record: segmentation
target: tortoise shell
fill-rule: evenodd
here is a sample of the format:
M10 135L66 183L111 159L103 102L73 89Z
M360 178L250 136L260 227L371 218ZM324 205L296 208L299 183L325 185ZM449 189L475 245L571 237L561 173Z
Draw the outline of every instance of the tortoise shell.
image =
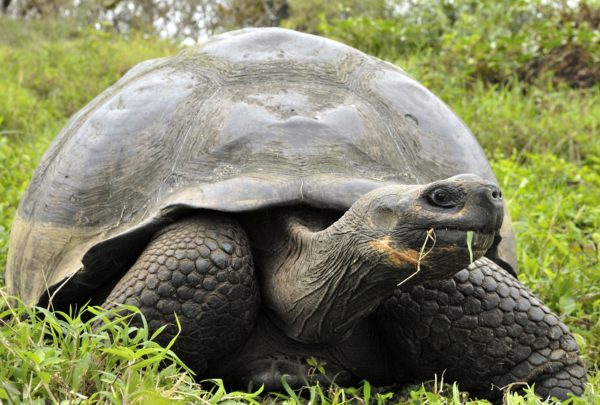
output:
M84 298L136 259L131 255L141 250L155 231L190 210L203 209L236 212L299 204L345 211L360 195L386 184L422 184L466 172L496 180L481 147L463 122L439 99L397 67L331 40L279 28L241 30L219 36L200 46L184 50L176 56L140 63L71 118L45 155L20 204L12 228L6 274L7 289L27 303L38 303L47 290L66 284L64 292Z

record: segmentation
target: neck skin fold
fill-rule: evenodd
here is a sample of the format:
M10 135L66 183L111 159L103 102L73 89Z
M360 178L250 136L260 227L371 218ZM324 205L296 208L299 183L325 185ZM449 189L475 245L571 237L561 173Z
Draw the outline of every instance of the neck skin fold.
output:
M342 222L350 220L345 215L337 223L320 232L313 232L303 225L291 218L287 223L289 240L274 257L278 258L270 264L272 271L265 279L267 292L264 297L265 303L275 314L274 320L289 337L302 342L333 342L342 340L347 337L358 322L373 312L383 300L391 295L399 281L414 270L414 266L404 269L382 262L381 256L369 245L373 239L344 230L358 228L345 226Z

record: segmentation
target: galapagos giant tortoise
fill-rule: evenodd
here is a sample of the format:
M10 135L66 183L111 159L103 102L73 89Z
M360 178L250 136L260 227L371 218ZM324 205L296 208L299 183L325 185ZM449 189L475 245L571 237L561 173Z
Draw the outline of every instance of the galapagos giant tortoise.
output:
M560 397L582 393L585 375L576 344L567 327L516 279L514 239L497 184L483 151L465 125L435 96L396 67L334 41L282 29L258 29L232 32L172 57L140 63L72 118L48 150L19 206L11 234L6 280L10 292L30 304L47 304L51 298L54 307L90 302L110 307L123 303L139 307L153 329L170 324L161 338L166 342L176 333L175 314L183 327L173 350L201 376L218 376L233 384L264 384L269 389L279 389L283 374L292 386L302 385L308 377L350 385L362 379L383 385L430 379L437 373L479 395L494 397L500 388L515 382L535 383L537 394ZM306 363L310 357L326 363L326 373L315 377ZM466 241L472 235L472 262Z

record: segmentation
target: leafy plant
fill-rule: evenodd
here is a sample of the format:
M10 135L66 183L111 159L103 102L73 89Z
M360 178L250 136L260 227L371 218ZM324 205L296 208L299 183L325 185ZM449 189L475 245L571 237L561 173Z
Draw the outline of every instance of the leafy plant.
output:
M367 16L348 15L342 18L321 16L318 33L342 41L369 53L393 60L421 53L429 54L428 69L442 71L447 76L457 76L471 79L482 79L486 82L506 84L521 80L530 84L535 82L566 83L572 87L593 87L600 79L600 4L591 5L586 2L578 2L573 5L563 1L523 0L480 1L458 0L452 1L427 0L419 2L403 1L390 2L396 11L375 19Z

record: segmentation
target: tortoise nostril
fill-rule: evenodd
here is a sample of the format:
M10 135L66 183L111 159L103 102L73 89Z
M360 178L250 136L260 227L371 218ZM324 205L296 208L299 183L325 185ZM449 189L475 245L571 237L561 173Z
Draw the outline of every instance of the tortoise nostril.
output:
M488 186L488 190L487 192L490 199L491 200L495 202L498 202L502 200L502 194L500 190L497 186L493 185L492 186Z
M479 201L490 203L495 206L498 207L503 204L502 195L500 189L495 185L491 184L487 184L478 189L477 194L483 199Z

